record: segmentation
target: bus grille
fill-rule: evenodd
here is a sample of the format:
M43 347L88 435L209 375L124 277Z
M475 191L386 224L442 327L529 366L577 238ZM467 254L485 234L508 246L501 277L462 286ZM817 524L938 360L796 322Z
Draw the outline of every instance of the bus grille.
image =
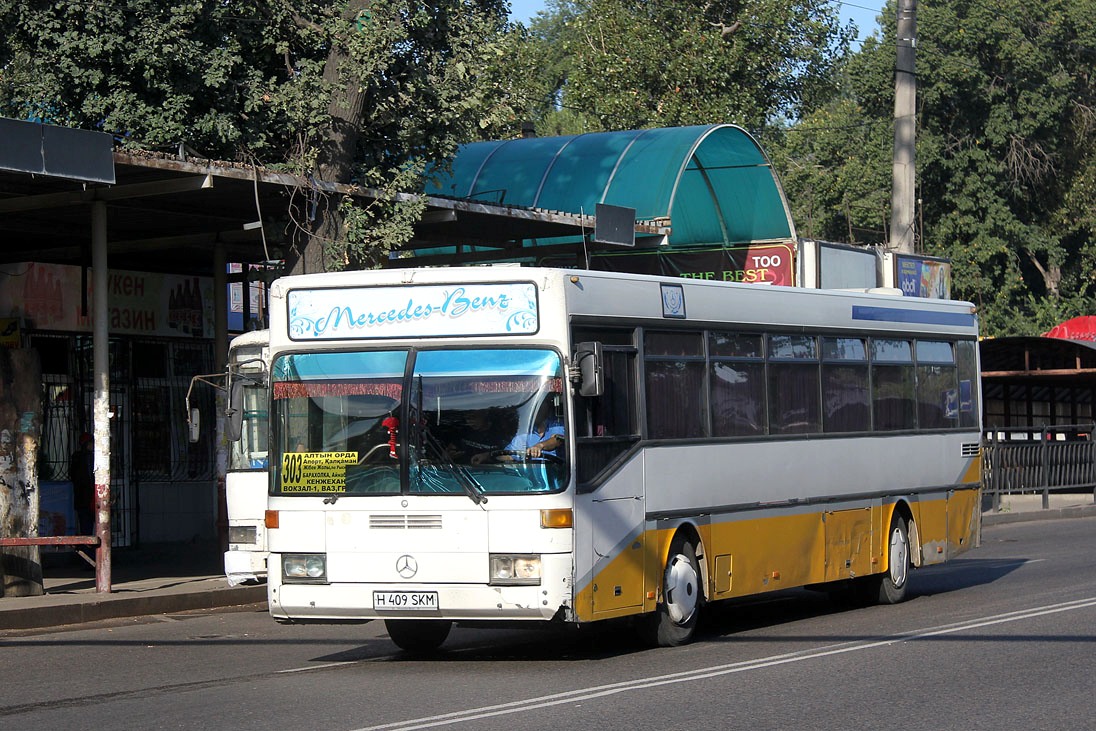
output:
M382 515L372 514L370 518L369 527L376 530L393 529L439 529L443 528L441 515L398 515L394 514Z
M963 443L961 447L961 457L975 457L979 455L980 445L977 443Z

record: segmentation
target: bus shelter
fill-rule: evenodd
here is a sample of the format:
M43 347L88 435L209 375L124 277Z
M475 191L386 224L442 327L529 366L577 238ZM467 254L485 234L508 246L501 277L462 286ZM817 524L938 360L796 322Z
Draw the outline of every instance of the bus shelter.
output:
M420 236L411 248L422 264L461 261L514 261L753 283L794 284L795 229L788 205L770 160L753 137L736 125L718 124L481 142L461 146L449 170L433 170L427 176L426 194L541 211L557 211L590 216L602 205L631 209L637 226L634 245L597 241L593 228L581 235L527 237L518 232L506 240L485 241L481 238L430 242Z
M1094 440L1093 402L1096 395L1096 341L1042 336L993 338L980 343L985 428L984 487L996 506L1003 493L1042 492L1046 508L1050 491L1086 491L1096 488L1096 444Z

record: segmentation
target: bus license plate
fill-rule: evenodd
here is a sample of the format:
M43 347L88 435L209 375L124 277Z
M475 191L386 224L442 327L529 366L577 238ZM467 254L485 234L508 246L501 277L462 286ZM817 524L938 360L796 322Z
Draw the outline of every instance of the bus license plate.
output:
M373 591L373 609L378 610L423 611L439 610L438 592L377 591Z

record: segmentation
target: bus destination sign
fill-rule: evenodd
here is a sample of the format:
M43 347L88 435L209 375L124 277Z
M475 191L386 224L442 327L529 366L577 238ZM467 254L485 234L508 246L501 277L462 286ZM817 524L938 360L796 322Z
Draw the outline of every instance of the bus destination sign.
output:
M287 296L290 338L295 340L371 339L375 338L518 334L535 334L539 327L536 285L528 282L467 284L334 288L290 290Z
M282 458L282 468L280 472L282 493L315 493L342 492L346 490L346 466L358 464L358 452L286 452Z

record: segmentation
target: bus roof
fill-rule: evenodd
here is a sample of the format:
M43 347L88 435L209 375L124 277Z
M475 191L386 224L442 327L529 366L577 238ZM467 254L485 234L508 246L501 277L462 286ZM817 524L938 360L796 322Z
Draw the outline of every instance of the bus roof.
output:
M920 298L868 291L827 290L735 283L597 271L527 267L442 267L419 269L394 269L302 275L277 279L271 288L272 314L278 322L285 308L276 303L289 297L289 292L311 292L328 303L326 313L338 299L330 290L380 287L392 290L370 304L381 314L408 306L411 288L417 285L441 291L448 285L472 285L482 283L522 283L535 285L545 295L538 307L565 307L568 316L582 320L653 325L656 321L672 328L683 321L706 325L764 325L966 335L977 334L976 308L968 302ZM416 338L416 333L395 321L383 325L384 335L367 334L363 329L358 337ZM557 298L561 305L547 305L547 297ZM493 334L486 331L468 331L464 334ZM364 292L354 302L364 306ZM498 330L497 336L513 332Z

